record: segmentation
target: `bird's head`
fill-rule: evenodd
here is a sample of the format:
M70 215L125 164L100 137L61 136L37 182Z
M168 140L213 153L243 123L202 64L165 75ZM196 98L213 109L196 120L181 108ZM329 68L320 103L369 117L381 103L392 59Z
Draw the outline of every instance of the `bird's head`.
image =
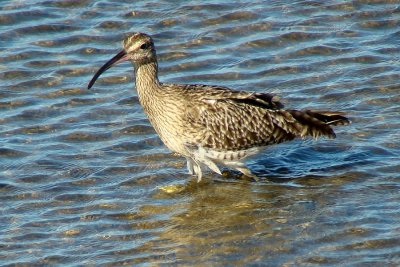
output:
M132 34L123 40L123 50L116 55L102 66L96 73L91 80L88 85L88 89L90 89L101 74L113 66L124 61L131 60L136 66L156 61L156 53L154 45L152 38L148 35L140 32Z

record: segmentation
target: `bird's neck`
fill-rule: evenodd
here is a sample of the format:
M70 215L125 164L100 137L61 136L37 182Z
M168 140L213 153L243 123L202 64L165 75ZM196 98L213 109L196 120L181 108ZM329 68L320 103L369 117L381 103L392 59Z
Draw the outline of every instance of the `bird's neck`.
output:
M160 85L160 83L158 79L158 66L157 61L150 61L152 62L148 62L141 64L139 64L135 65L135 71L136 87L139 93L144 93L146 90L146 93L150 93L152 90L156 90Z
M147 114L151 114L155 111L153 110L157 104L159 99L162 94L162 87L158 79L158 66L157 61L153 61L140 64L136 64L135 69L136 89L138 94L139 100L144 109Z

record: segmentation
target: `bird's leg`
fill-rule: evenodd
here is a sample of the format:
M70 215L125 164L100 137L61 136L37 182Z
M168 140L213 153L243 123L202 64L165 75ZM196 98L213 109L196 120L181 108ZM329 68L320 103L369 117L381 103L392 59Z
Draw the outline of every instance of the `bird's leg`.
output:
M197 175L197 182L200 182L202 178L202 171L199 163L195 161L190 158L186 158L187 162L187 166L189 173L189 174L193 175Z
M195 173L197 173L197 182L200 182L202 178L202 171L200 166L201 165L196 163L194 167Z
M225 165L231 168L235 169L240 172L246 176L251 178L258 182L259 178L248 169L244 163L240 161L235 161L237 162L225 162Z
M244 167L240 167L235 169L237 170L244 174L244 175L253 179L256 181L260 180L259 179L256 175L251 172L248 168Z
M194 167L193 163L194 163L192 159L188 158L186 158L187 162L187 166L189 174L193 175L195 174Z

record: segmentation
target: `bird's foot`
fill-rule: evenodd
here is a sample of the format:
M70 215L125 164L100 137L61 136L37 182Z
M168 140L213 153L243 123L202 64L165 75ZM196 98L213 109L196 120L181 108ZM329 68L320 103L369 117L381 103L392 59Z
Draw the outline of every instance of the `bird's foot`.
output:
M259 181L259 177L252 173L248 168L243 167L241 168L235 168L242 173L244 177L246 177L250 178L255 181Z

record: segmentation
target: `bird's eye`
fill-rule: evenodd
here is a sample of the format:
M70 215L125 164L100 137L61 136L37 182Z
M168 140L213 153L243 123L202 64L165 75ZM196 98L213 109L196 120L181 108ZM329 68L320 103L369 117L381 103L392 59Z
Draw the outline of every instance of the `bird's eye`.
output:
M141 49L145 49L149 48L150 44L148 43L143 43L140 47Z

